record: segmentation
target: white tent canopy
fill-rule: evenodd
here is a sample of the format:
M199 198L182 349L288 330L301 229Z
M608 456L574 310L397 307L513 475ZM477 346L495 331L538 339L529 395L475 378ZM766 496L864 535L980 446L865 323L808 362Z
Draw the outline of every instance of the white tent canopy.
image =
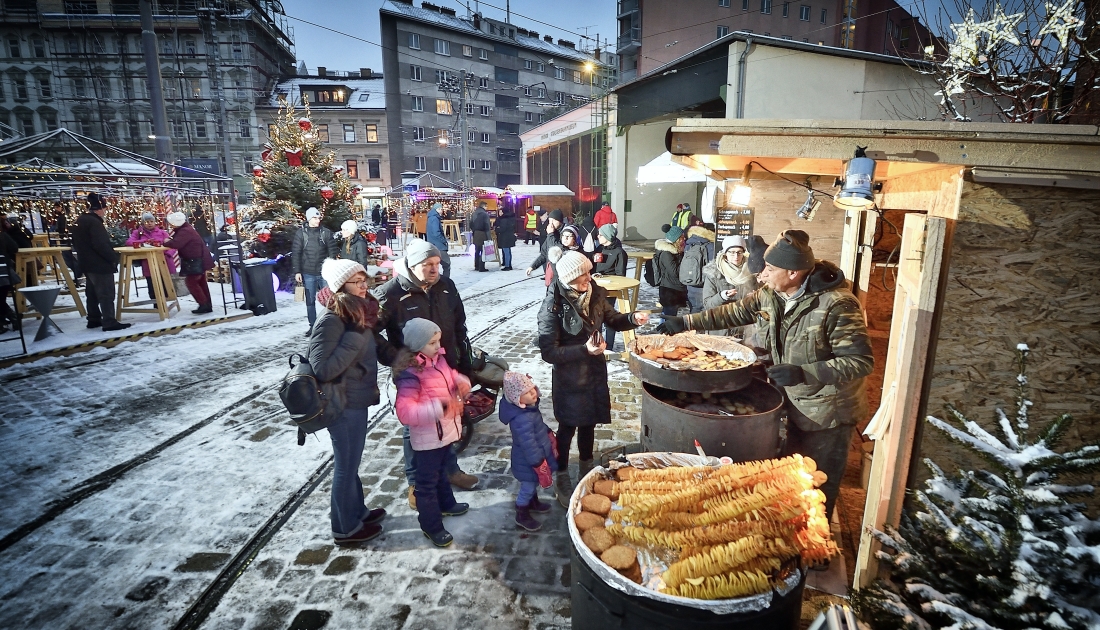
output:
M708 179L702 172L682 165L673 161L671 153L666 151L638 169L637 181L641 184L670 183L704 182Z
M507 187L506 191L517 195L534 196L552 196L556 195L565 196L573 196L574 193L564 185L520 185L514 184Z

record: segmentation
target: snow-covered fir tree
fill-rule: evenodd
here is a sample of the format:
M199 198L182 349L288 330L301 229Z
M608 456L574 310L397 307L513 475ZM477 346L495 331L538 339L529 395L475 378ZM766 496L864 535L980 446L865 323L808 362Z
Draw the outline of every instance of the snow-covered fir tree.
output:
M875 628L1021 629L1025 628L1080 629L1100 627L1100 519L1089 519L1083 505L1066 500L1093 494L1094 486L1083 482L1100 468L1100 445L1093 443L1063 453L1056 450L1073 421L1069 414L1057 417L1030 439L1033 402L1029 399L1026 369L1029 348L1022 344L1017 347L1019 366L1015 412L1012 419L999 408L995 411L1000 437L988 432L951 405L947 405L948 416L962 427L929 415L927 422L988 461L990 469L949 475L929 459L924 460L933 473L924 490L914 492L900 529L874 533L885 549L878 554L891 576L855 593L852 600L862 618Z

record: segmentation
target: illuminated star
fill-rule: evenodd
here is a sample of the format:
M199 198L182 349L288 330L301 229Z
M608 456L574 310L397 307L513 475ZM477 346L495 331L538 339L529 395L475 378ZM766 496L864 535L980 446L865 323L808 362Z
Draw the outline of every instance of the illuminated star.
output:
M947 78L942 90L934 94L941 97L941 105L953 96L957 94L961 94L965 92L964 88L966 81L966 77L961 73L956 73Z
M1062 49L1067 48L1070 33L1075 30L1082 24L1082 20L1074 15L1074 10L1077 0L1066 0L1065 4L1058 8L1048 2L1045 4L1047 15L1047 21L1039 32L1040 36L1051 34L1059 41Z
M1003 42L1018 46L1021 44L1017 32L1017 26L1026 15L1022 12L1011 15L1005 14L1001 5L997 4L994 9L994 13L991 20L984 23L987 27L987 31L989 35L989 47L991 48L998 43Z
M951 24L950 27L955 34L955 40L950 45L948 51L948 58L945 63L948 67L973 65L973 60L977 57L978 39L980 30L974 20L975 13L972 7L961 24Z

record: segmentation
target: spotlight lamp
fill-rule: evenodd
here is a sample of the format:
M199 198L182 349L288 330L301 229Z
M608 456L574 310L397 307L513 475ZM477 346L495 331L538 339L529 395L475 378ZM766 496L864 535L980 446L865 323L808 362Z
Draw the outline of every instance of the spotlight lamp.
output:
M864 210L874 205L874 194L876 186L873 180L876 163L873 159L867 157L865 151L866 147L857 147L853 159L848 162L846 166L841 190L834 198L834 205L842 209ZM881 189L881 185L876 188Z
M751 164L746 164L742 177L740 181L734 188L730 197L730 203L734 205L745 206L749 204L751 196L751 187L749 180L752 168Z
M797 217L808 222L812 221L817 211L821 205L821 201L815 199L814 191L809 188L807 198L801 207L796 212Z

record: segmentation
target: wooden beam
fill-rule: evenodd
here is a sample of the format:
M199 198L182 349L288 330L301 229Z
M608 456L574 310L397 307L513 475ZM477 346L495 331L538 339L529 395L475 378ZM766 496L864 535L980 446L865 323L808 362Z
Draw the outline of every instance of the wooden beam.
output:
M957 189L961 186L964 170L956 166L915 173L885 181L882 192L875 197L879 207L883 209L914 210L922 210L934 215L949 218L956 218L957 204L950 201L958 197Z

